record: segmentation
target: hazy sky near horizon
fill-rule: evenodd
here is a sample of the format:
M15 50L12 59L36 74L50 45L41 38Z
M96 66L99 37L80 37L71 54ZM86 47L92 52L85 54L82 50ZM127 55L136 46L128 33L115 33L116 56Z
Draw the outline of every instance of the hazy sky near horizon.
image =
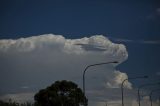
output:
M110 81L104 76L97 81L104 82L109 81L107 87L117 87L121 83L116 81L119 77L124 78L145 75L150 75L150 80L132 81L131 82L134 88L144 83L157 82L160 80L160 70L159 66L160 54L160 0L82 0L13 0L0 0L0 57L0 71L1 79L0 84L5 86L0 88L0 94L7 94L12 92L17 93L20 91L22 93L29 92L33 92L58 79L63 79L58 75L59 78L52 78L49 71L52 67L51 63L54 63L54 57L59 56L55 53L61 51L63 55L60 59L56 59L58 65L58 63L64 62L64 67L68 67L68 63L62 60L71 59L63 53L67 53L73 51L76 55L71 63L80 64L74 60L81 59L80 62L85 60L84 64L79 65L79 73L75 73L76 77L64 75L65 77L75 81L81 86L80 76L78 76L85 65L85 64L89 64L104 61L108 61L113 59L117 59L121 61L121 64L114 66L101 67L113 70L108 73L115 79ZM28 76L33 72L28 70L38 69L42 69L36 81L32 81ZM87 61L79 55L77 56L77 51L81 53L90 52L92 54L89 60ZM121 49L116 46L106 46L109 44L114 44L123 46L122 52L126 54L122 56L122 54L116 51ZM102 89L97 87L93 79L90 86L97 89ZM112 53L105 56L103 54L104 52L112 49ZM11 84L9 83L8 79L14 79L15 75L18 78ZM42 83L39 83L38 87L33 85L38 82L41 77ZM91 74L90 78L94 79L96 72ZM29 60L34 57L36 65L33 63ZM21 78L21 74L26 75L23 80L17 79ZM47 52L51 50L55 55L53 56ZM49 73L44 74L43 70L48 70ZM25 68L26 72L21 72L24 66ZM76 45L75 39L80 39ZM112 57L115 52L117 57ZM12 68L16 71L11 73ZM47 55L47 60L43 58ZM39 58L42 62L37 62ZM12 90L7 89L12 86ZM34 72L37 76L38 71ZM44 79L47 77L46 83ZM99 43L101 42L108 42L106 43ZM34 49L38 50L36 53ZM95 57L95 50L97 54ZM17 82L17 86L14 82ZM33 75L32 77L37 77ZM48 68L44 67L48 66Z

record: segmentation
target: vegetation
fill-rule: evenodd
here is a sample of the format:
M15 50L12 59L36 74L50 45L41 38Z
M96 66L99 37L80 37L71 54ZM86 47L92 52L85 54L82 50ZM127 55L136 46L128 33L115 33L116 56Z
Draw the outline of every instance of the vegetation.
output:
M55 83L48 87L39 91L37 94L35 94L34 98L35 102L34 104L28 103L23 103L21 104L16 102L12 102L10 99L9 102L5 102L0 100L0 106L78 106L82 105L84 100L87 102L88 102L81 89L74 83L70 81L62 80L64 81L56 81Z
M10 102L5 102L1 100L0 101L0 106L34 106L34 104L28 103L20 103L9 101Z
M40 90L35 96L34 98L35 100L35 105L38 106L79 106L84 103L83 102L84 100L88 101L87 100L82 91L76 84L70 81L62 80L64 81L57 81L53 84L45 89Z

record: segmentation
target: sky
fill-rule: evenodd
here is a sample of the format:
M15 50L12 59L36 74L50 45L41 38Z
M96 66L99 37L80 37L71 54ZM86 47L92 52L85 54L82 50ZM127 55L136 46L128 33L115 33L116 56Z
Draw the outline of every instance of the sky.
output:
M106 99L111 105L116 106L120 102L120 93L119 89L122 79L147 75L150 77L146 80L130 80L126 85L126 91L130 98L126 98L132 105L136 103L136 93L135 89L139 86L146 83L155 83L159 81L160 77L160 70L159 66L160 52L160 0L95 0L25 0L0 0L0 70L0 85L2 85L0 92L1 98L6 98L10 97L15 98L27 97L26 95L31 96L40 89L45 87L51 84L55 81L65 79L74 81L82 88L81 74L86 65L102 62L111 61L119 61L119 63L99 67L95 67L89 70L103 70L100 72L94 71L87 73L88 90L87 94L91 102L96 102L98 106L105 106ZM155 89L160 86L155 86L148 89ZM114 93L110 95L110 91L114 91ZM92 97L96 95L97 99ZM147 97L143 98L145 102ZM117 104L113 104L112 102L117 103Z

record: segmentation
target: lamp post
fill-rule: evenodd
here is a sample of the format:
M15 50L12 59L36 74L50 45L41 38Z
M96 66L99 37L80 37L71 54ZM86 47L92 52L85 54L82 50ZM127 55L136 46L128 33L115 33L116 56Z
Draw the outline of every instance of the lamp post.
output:
M85 74L88 68L95 66L108 64L113 63L119 63L116 61L112 61L110 62L98 63L96 64L88 65L83 72L83 90L84 96L86 95L85 92ZM85 106L86 106L86 101L84 97L84 105Z
M158 98L159 100L159 106L160 106L160 97Z
M160 90L160 89L154 89L156 90L152 90L149 95L150 99L151 105L152 106L152 94L155 92Z
M147 86L151 86L155 85L160 84L160 82L156 83L144 84L138 87L138 100L139 106L141 105L140 100L140 89Z
M148 76L139 76L141 77L136 77L124 79L122 82L121 87L122 99L122 106L124 106L124 100L123 91L124 93L123 89L124 83L125 81L135 79L148 78Z
M106 100L106 106L108 106L108 102Z

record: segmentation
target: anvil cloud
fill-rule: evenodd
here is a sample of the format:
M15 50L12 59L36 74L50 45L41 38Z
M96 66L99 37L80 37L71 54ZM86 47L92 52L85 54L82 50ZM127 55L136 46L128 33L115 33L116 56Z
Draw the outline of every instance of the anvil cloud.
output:
M32 92L36 89L40 89L45 87L57 80L63 80L61 79L71 80L77 83L81 88L82 82L82 73L84 69L87 65L104 62L114 61L118 61L118 64L112 64L94 67L89 69L89 71L94 70L97 71L88 72L86 76L87 78L87 90L98 89L99 86L106 88L118 88L123 80L127 78L127 74L115 69L116 66L120 64L128 58L128 54L126 48L123 44L116 44L112 42L106 37L102 35L95 35L90 37L86 37L78 39L66 39L61 35L47 34L43 34L45 35L34 36L26 38L12 39L1 39L0 42L0 85L3 85L0 89L0 94L15 92L23 92L27 89ZM127 82L124 87L131 88L131 83ZM23 89L25 85L25 90Z

